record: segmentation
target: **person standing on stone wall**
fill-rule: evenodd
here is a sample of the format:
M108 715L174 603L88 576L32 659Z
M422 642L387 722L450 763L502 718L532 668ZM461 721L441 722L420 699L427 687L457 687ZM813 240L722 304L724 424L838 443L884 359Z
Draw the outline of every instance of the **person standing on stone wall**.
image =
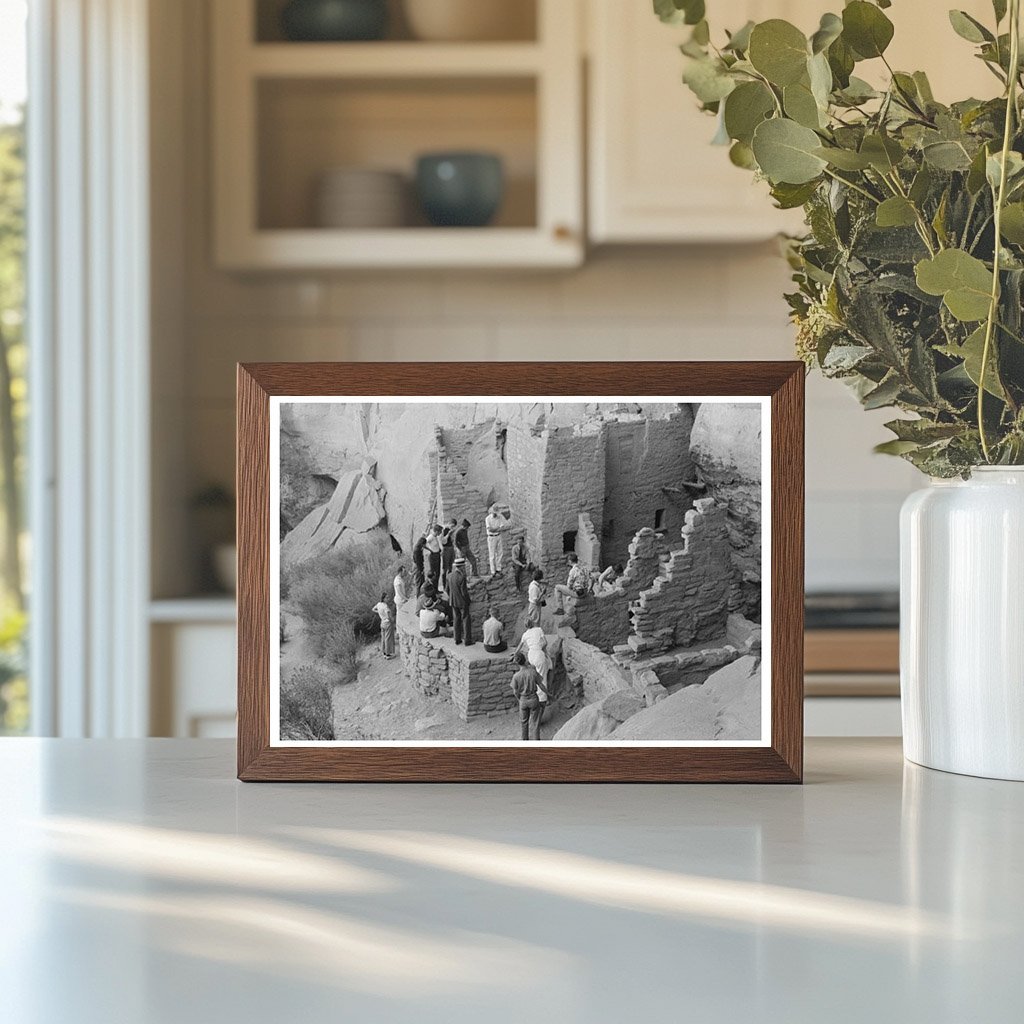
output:
M474 552L470 549L469 530L471 524L469 520L464 518L455 534L455 546L458 554L465 558L469 566L471 573L475 576L479 575L478 562Z
M464 643L466 647L473 646L471 615L471 601L465 571L465 558L457 557L448 578L448 589L453 616L454 637L456 645Z
M442 589L441 571L442 557L442 527L436 524L426 532L425 551L427 562L425 567L427 578L436 589Z
M526 663L526 658L521 652L517 652L513 659L517 669L511 680L511 688L518 701L520 712L521 740L539 740L539 733L541 710L541 703L539 697L539 677L535 669Z
M510 523L498 510L498 505L492 505L485 520L491 576L501 574L504 551L503 536L510 528Z
M395 622L390 605L388 603L388 592L383 592L378 603L374 606L373 611L378 614L380 621L381 650L386 661L395 657Z
M414 588L418 594L424 584L426 576L426 564L425 566L427 535L428 531L424 531L417 540L413 548L414 582Z
M520 535L516 540L511 553L511 561L513 569L516 591L520 592L523 573L529 574L532 570L529 559L529 555L524 536Z
M453 566L456 555L454 540L457 529L457 522L456 518L451 518L443 529L441 534L442 550L442 577L443 589L448 590L447 580Z

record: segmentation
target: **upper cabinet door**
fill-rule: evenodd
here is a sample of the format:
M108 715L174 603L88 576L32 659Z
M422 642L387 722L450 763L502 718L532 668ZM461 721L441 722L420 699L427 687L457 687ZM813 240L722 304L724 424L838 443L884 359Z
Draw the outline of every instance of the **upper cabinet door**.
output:
M589 29L589 229L592 242L704 242L764 239L782 231L801 231L800 211L776 211L763 184L729 162L727 149L709 144L717 128L714 119L702 114L681 79L684 61L677 46L688 36L688 27L662 25L652 11L651 0L587 0ZM945 5L929 0L900 0L885 12L896 25L896 35L888 55L895 68L928 71L936 97L944 101L997 94L999 84L974 57L972 45L953 34ZM724 28L737 29L749 19L786 18L810 35L817 27L821 14L829 9L841 14L842 0L707 0L713 38L721 39ZM993 20L990 0L969 0L956 4L989 25ZM876 83L888 77L880 61L861 63L858 74Z
M780 232L800 229L800 215L775 210L764 183L755 183L750 173L730 164L727 147L710 145L717 127L714 118L700 112L695 99L681 81L684 60L677 47L687 38L689 27L663 25L654 14L649 0L587 0L590 6L589 103L589 229L592 242L704 242L764 239ZM817 23L818 13L800 18L799 6L817 13L825 8L820 0L733 0L707 3L714 38L720 37L724 28L737 29L748 20L777 16L792 19L806 30Z

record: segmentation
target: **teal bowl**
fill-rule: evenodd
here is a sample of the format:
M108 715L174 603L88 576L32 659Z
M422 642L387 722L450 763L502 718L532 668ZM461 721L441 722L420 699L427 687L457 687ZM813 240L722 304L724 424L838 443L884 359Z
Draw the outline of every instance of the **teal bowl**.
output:
M420 203L427 218L432 225L447 227L481 227L490 223L500 208L505 189L503 163L498 155L479 152L447 152L426 154L418 158L416 170L416 189Z
M281 23L285 38L294 41L325 42L378 40L384 36L388 21L387 0L290 0L281 13Z

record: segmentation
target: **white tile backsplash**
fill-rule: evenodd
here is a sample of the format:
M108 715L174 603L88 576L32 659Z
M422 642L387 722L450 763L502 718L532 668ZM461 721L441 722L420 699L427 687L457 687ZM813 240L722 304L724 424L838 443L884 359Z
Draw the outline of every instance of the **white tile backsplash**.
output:
M467 273L461 272L361 273L343 277L232 279L209 268L190 271L187 324L191 372L188 377L188 448L197 486L212 479L230 480L233 462L231 413L236 360L531 360L792 359L792 335L781 294L787 283L786 267L770 250L716 247L683 251L671 248L602 254L592 263L572 273ZM898 506L918 483L916 472L902 461L872 454L872 446L885 438L886 411L866 415L842 385L811 375L807 382L807 581L809 589L892 588L897 582Z

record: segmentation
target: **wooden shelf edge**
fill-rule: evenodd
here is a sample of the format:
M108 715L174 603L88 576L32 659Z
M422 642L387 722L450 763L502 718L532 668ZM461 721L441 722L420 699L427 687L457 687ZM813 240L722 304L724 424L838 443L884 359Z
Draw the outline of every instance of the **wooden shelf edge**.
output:
M543 51L538 43L483 43L443 44L412 42L350 43L283 43L256 43L246 50L243 64L255 78L348 78L469 77L534 76L541 71Z

